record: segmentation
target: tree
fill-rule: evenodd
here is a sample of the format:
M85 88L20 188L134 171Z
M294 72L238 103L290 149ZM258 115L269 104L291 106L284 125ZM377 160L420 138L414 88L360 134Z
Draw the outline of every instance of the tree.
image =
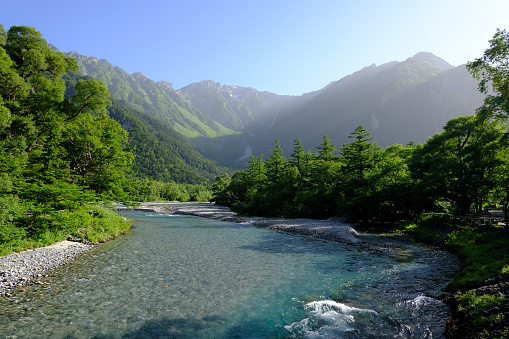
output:
M335 145L330 143L332 142L328 139L327 135L324 135L322 139L322 143L318 146L317 145L318 153L317 158L324 161L328 162L333 160L335 156Z
M228 187L231 182L230 176L226 173L216 178L212 188L213 195L211 200L217 204L221 205L230 206L231 204L231 199L230 195L228 191Z
M7 32L5 30L2 24L0 24L0 46L5 44L7 36Z
M472 62L467 63L467 68L475 78L479 80L479 90L483 93L488 94L491 88L495 94L486 96L483 106L478 109L477 113L484 118L495 116L508 118L509 114L509 31L496 29L497 31L490 42L490 48L486 49L483 56Z
M77 176L76 184L87 187L100 194L106 194L105 198L116 190L120 189L120 181L124 178L124 174L131 169L134 155L126 150L127 134L116 121L112 120L105 114L94 116L90 114L82 114L66 125L62 133L64 137L62 144L66 152L66 159L69 163L70 172Z
M436 207L451 203L454 211L463 215L469 214L472 208L479 213L483 202L493 188L494 183L493 177L488 174L500 164L497 155L501 146L500 139L503 135L503 127L499 122L485 120L472 116L454 118L447 122L443 133L437 134L426 142L423 147L416 150L410 164L412 175L416 183L416 188L423 198L430 199Z
M342 160L345 165L345 170L351 177L355 178L359 181L361 181L365 178L366 172L374 166L380 154L381 149L377 145L372 142L375 138L370 138L370 133L362 126L358 126L348 137L355 140L348 144L343 145L341 152Z
M19 198L27 209L31 225L39 215L46 215L56 210L73 209L82 204L96 199L95 193L111 192L124 175L124 171L131 166L132 156L125 148L126 132L106 115L106 107L109 103L109 92L104 84L94 79L83 79L76 82L71 89L66 91L65 74L77 71L78 67L76 60L49 48L41 33L28 26L12 26L6 34L0 28L0 125L0 175L4 188L0 193L4 201L12 201L12 197ZM13 210L16 204L12 202Z
M370 137L371 134L362 126L358 126L351 134L349 138L354 140L352 142L344 145L341 149L341 161L343 165L344 182L343 189L344 197L341 203L341 210L352 217L365 219L368 213L367 212L369 196L373 187L369 179L369 173L380 160L381 152L381 148L373 142L374 139Z
M276 140L273 147L271 154L267 160L265 166L267 170L267 178L268 182L273 183L277 183L284 179L287 162L286 158L283 155L283 151L280 145L279 140Z
M262 192L261 192L263 200L267 206L267 211L269 214L278 216L284 213L284 211L291 203L293 199L292 183L288 174L288 161L283 155L283 151L278 140L276 140L270 156L265 163L265 165L267 172L267 182Z
M416 147L412 144L405 147L401 145L396 144L389 147L384 150L380 159L370 172L369 179L369 186L373 188L369 193L368 213L370 217L382 220L397 220L411 217L412 211L415 207L413 203L412 190L413 183L408 165L409 161Z

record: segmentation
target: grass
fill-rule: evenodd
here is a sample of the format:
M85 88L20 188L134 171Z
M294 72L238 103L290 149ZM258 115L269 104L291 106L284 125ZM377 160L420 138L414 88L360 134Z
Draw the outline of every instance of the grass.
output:
M46 246L67 239L69 234L81 239L87 240L95 244L107 241L127 232L130 228L132 222L126 220L116 213L109 209L98 205L87 205L73 211L57 212L37 219L30 227L20 227L26 223L21 222L17 224L12 223L0 226L0 256L29 249Z
M509 230L496 227L482 227L472 224L463 224L458 220L446 215L425 215L404 226L403 231L418 241L443 247L457 255L461 261L461 269L450 286L455 289L472 286L489 278L490 276L509 272Z
M490 314L489 310L496 309L502 305L507 299L507 297L501 293L493 295L489 294L477 295L475 291L468 291L464 292L458 292L456 298L459 304L458 307L458 311L468 313L473 319L474 325L486 325L492 323L497 323L503 321L503 315L499 313Z
M485 280L493 275L502 274L508 271L509 255L509 234L507 230L495 228L481 230L475 227L468 226L450 234L445 243L447 247L457 253L462 263L462 268L453 283L453 287L467 286L473 283Z

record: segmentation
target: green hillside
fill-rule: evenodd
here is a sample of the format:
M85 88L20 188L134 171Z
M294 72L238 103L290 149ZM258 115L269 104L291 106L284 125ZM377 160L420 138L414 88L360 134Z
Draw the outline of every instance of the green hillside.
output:
M121 124L122 128L128 131L129 135L127 146L132 148L135 157L132 169L136 177L153 179L166 182L173 181L180 183L191 183L195 184L211 182L216 177L228 170L216 167L213 162L203 157L192 145L189 140L165 124L134 107L127 102L114 99L113 104L108 110L109 116Z
M140 73L129 74L122 69L114 66L105 60L85 56L73 51L65 54L77 60L81 74L91 76L105 83L114 98L128 102L138 109L174 128L177 131L188 137L194 137L203 136L212 137L234 133L234 131L223 126L207 117L180 97L173 89L172 84L165 82L155 82L147 78Z

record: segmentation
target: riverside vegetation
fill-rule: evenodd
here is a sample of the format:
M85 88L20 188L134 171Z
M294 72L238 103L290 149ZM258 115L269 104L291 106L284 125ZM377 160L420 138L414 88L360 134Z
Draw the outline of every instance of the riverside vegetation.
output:
M104 83L92 78L75 74L79 69L76 60L50 48L40 32L28 26L12 26L7 32L0 24L0 255L46 245L72 237L96 243L105 241L126 232L131 224L107 207L109 201L206 200L210 199L210 189L197 181L208 182L205 173L214 173L214 165L209 161L196 159L196 171L182 160L171 165L165 159L172 158L172 154L162 140L163 133L155 122L142 124L136 115L136 111L125 104L110 101L110 94ZM162 159L162 164L174 169L171 179L155 165L148 169L147 160L156 163L155 157ZM129 140L128 133L113 117L133 127ZM194 150L179 152L190 161L194 160ZM142 149L141 144L147 144L152 150ZM136 147L142 150L135 159ZM164 174L156 177L153 172Z
M480 226L485 204L504 210L504 222L509 221L507 213L509 201L509 71L509 32L498 30L483 56L467 65L473 76L479 80L479 90L487 95L483 106L478 108L475 115L454 118L447 122L442 133L436 134L422 145L395 145L381 149L362 125L350 135L351 142L342 146L338 152L326 135L315 153L304 150L299 139L295 139L293 153L287 158L277 140L268 159L252 157L245 170L236 172L231 178L226 174L217 178L214 187L214 200L240 213L255 215L322 218L338 215L347 216L351 221L376 225L400 223L399 228L419 240L445 247L457 254L462 261L462 269L448 288L456 293L453 304L457 311L449 326L449 336L456 337L497 338L509 336L509 311L507 295L509 291L509 235L507 225L491 220Z

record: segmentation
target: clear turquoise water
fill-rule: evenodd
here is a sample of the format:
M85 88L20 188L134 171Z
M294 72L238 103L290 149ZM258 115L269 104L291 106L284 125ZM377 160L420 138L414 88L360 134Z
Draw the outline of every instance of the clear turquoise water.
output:
M374 253L343 244L259 228L246 224L237 224L181 215L153 215L131 212L124 215L135 220L130 234L86 253L80 259L53 271L42 280L46 285L27 286L13 297L0 300L0 336L6 338L441 338L448 312L446 306L434 298L450 279L456 263L445 253L394 240L389 245L396 247L393 255ZM384 238L374 239L386 243Z

